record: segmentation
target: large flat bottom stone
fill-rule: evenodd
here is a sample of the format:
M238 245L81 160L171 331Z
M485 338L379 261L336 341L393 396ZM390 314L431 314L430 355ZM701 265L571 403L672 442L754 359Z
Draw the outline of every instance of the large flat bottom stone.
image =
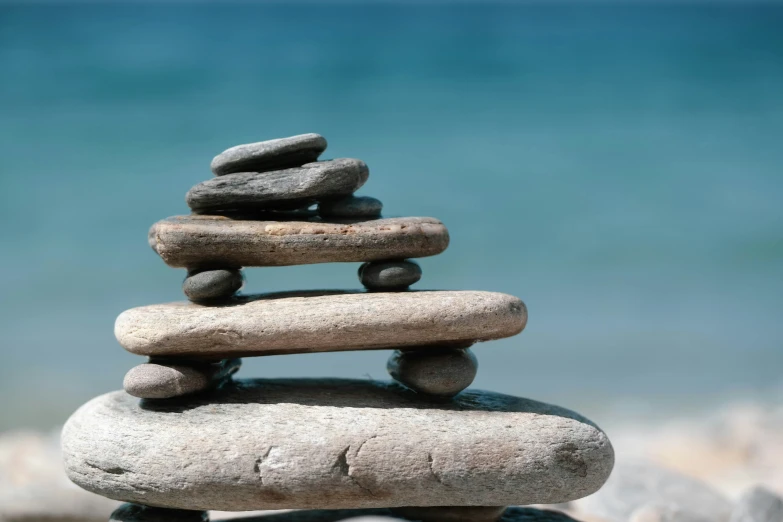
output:
M605 434L588 420L568 410L534 401L495 393L468 390L449 402L432 401L392 384L367 380L242 380L202 397L175 399L163 405L139 401L123 392L108 393L85 404L66 422L62 437L65 466L69 477L82 488L114 499L170 508L216 510L378 508L408 506L480 506L560 503L583 497L597 490L608 477L613 465L613 449Z
M525 327L527 316L525 305L518 298L502 293L475 291L424 291L393 293L375 293L336 291L313 291L269 294L237 298L223 306L205 306L184 302L144 306L124 311L115 322L115 334L120 344L130 352L146 356L216 358L317 352L441 345L489 340L516 335Z

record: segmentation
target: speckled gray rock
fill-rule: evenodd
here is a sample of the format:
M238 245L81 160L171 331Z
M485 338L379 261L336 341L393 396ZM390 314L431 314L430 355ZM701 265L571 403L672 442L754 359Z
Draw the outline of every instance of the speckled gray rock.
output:
M337 159L311 163L288 169L261 173L249 172L230 174L199 183L190 189L186 196L186 202L193 211L200 213L208 213L248 209L253 210L266 210L298 208L322 198L345 196L350 195L365 183L369 175L369 170L364 162L354 159Z
M382 202L378 199L366 196L350 196L343 198L319 202L318 209L319 214L326 218L375 218L380 216L383 208Z
M476 357L469 348L443 348L423 351L399 350L393 352L387 363L387 369L392 378L417 392L437 396L450 397L459 393L470 385L476 376L478 365Z
M743 494L735 505L730 520L732 522L783 522L783 498L763 487L757 486L747 491Z
M196 302L207 302L224 299L232 296L243 286L243 276L241 271L237 269L213 269L201 270L198 269L189 271L183 283L183 291L190 300Z
M248 518L237 518L227 519L237 522L340 522L346 521L359 522L386 522L392 520L400 520L400 516L388 509L355 509L353 510L301 510L282 513L277 512L260 515ZM565 514L557 511L531 508L508 507L499 522L579 522Z
M582 497L599 489L613 467L613 450L604 432L581 416L556 406L495 393L468 390L448 403L428 400L396 385L363 380L238 380L205 397L180 398L174 403L140 403L122 391L106 394L85 404L65 423L62 439L65 468L69 478L84 489L118 500L174 508L230 510L458 505L557 503Z
M635 511L649 505L675 507L681 511L704 517L713 522L728 522L732 507L731 503L720 493L701 481L668 469L645 462L622 462L616 467L606 485L597 493L578 502L579 510L609 522L627 522Z
M144 306L124 311L115 322L115 335L121 345L129 351L139 355L213 358L407 347L425 349L440 345L504 338L519 334L526 324L527 314L524 303L516 297L500 293L476 291L430 291L395 293L364 293L311 291L243 296L224 306L205 306L184 302Z
M262 172L298 166L315 161L327 146L326 140L318 134L311 133L247 144L239 145L228 149L215 157L211 163L211 169L214 174L219 176L237 172Z
M109 522L208 522L209 518L206 511L201 511L177 509L158 508L134 504L123 504L112 513Z
M136 366L128 371L124 379L123 386L126 392L138 398L153 399L165 399L200 392L221 384L239 370L242 360L234 358L211 363L203 362L195 362L176 364L172 364L162 361L154 361Z
M432 522L495 522L499 520L506 510L506 507L464 506L458 507L451 507L438 506L434 507L403 507L392 509L393 513L406 519L411 521Z
M408 260L403 260L399 261L380 261L365 263L360 266L358 273L361 283L367 288L371 290L397 290L404 289L417 282L421 279L422 273L420 266L416 263Z
M169 266L191 268L203 266L230 266L235 267L295 265L334 262L357 262L438 255L448 247L449 237L446 227L436 219L423 217L395 218L340 224L315 221L264 221L233 219L222 216L176 216L156 223L150 230L148 242Z

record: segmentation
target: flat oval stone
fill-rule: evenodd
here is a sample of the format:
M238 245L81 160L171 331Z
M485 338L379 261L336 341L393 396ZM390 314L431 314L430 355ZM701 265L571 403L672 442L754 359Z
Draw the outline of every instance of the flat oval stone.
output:
M356 159L336 159L322 162L307 163L299 167L260 173L254 172L244 172L225 175L202 182L191 188L186 196L186 202L193 211L200 213L209 213L242 210L268 210L298 208L321 198L345 196L350 195L365 183L369 175L369 170L364 162Z
M235 219L223 216L195 216L191 215L168 218L153 225L149 234L150 245L170 267L223 266L243 267L260 266L283 266L335 262L356 262L433 256L443 252L448 247L449 237L446 227L436 219L423 217L395 218L342 224L313 221L262 221Z
M236 358L213 363L197 362L189 364L168 364L161 361L154 361L136 366L129 371L124 378L123 387L127 393L139 398L152 399L165 399L203 391L219 384L238 371L241 365L241 359Z
M326 140L318 134L310 133L231 147L215 157L211 163L211 171L218 176L238 172L262 172L298 166L315 161L326 148L327 144Z
M318 211L321 216L327 218L376 218L380 216L383 208L382 202L378 199L366 196L350 196L343 198L319 202Z
M236 381L205 397L194 396L163 404L140 403L122 391L103 395L82 406L67 422L61 434L65 468L70 479L82 488L113 499L172 508L230 510L428 506L447 505L452 506L562 503L588 495L600 488L612 469L614 458L610 441L600 429L576 413L552 405L496 393L469 390L447 403L429 400L395 385L363 380L320 379Z
M440 348L425 350L396 350L390 357L387 363L387 369L392 378L417 392L436 396L449 397L456 395L468 387L474 381L478 368L478 362L472 351L468 348Z
M401 261L384 261L364 263L359 269L359 278L363 286L371 290L379 290L404 289L417 282L421 279L422 273L420 266L415 262L407 260Z
M206 302L228 298L235 294L243 286L243 277L241 271L237 269L216 269L214 270L195 270L189 271L188 275L183 283L183 291L189 300L196 302Z
M500 293L476 291L430 291L395 293L364 293L313 291L241 296L225 305L205 306L184 302L144 306L124 311L115 322L115 335L121 345L132 353L148 356L214 358L407 347L429 349L434 345L481 341L509 337L520 333L526 324L527 312L524 303L516 297Z
M173 509L153 507L134 504L123 504L112 513L109 522L209 522L209 517L207 511L199 511L179 509Z

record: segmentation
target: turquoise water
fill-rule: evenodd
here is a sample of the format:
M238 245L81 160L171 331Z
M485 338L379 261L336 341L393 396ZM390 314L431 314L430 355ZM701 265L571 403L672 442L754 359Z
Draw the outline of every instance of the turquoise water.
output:
M331 142L326 157L359 157L369 164L372 176L360 193L382 198L388 215L428 215L442 219L451 230L452 244L444 255L423 260L423 288L498 290L523 297L531 313L528 328L517 338L477 346L480 387L558 402L602 419L619 412L696 408L742 394L759 394L780 385L783 357L783 6L777 5L558 5L250 5L0 6L0 290L0 428L55 425L90 396L119 387L125 371L141 359L124 352L113 338L113 318L128 307L180 299L181 272L166 267L147 247L146 231L155 220L186 211L183 196L190 186L211 176L208 166L213 155L234 144L306 132L320 132ZM385 352L287 356L247 360L242 375L385 377ZM358 286L353 264L247 270L247 291Z

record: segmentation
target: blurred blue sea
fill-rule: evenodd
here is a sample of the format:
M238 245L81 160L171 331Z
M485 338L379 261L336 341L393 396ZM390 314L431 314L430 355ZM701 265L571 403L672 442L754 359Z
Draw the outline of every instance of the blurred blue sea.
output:
M211 157L232 145L306 132L321 132L331 143L324 157L359 157L369 164L372 176L360 193L381 198L387 215L425 215L444 220L453 239L445 254L424 260L422 288L497 290L521 296L529 306L529 325L519 337L475 347L481 365L475 386L560 403L597 418L699 408L740 395L765 393L783 382L783 7L770 4L332 5L320 3L279 5L142 4L0 5L0 398L0 428L57 425L90 396L120 387L124 373L141 359L125 352L113 338L113 321L122 310L135 306L181 299L182 272L169 268L147 247L147 228L158 219L187 211L183 196L191 185L208 178ZM335 376L385 378L386 352L346 353L246 359L241 376ZM247 270L247 291L358 287L354 264Z

